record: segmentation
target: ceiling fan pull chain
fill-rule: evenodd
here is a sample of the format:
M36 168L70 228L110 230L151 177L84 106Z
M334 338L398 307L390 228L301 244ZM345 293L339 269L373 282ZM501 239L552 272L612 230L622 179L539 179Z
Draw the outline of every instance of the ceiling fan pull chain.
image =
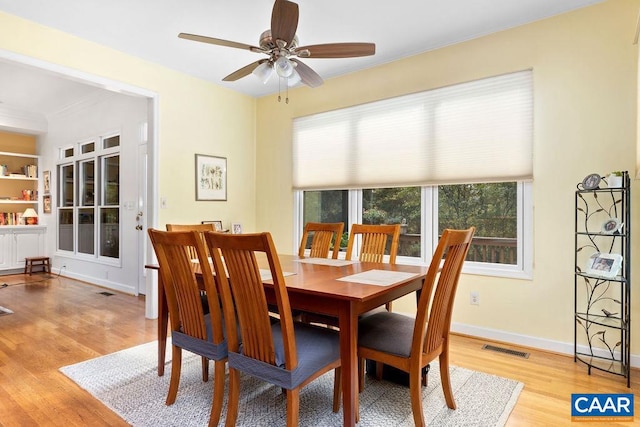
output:
M278 75L278 102L281 102L281 80L282 80Z

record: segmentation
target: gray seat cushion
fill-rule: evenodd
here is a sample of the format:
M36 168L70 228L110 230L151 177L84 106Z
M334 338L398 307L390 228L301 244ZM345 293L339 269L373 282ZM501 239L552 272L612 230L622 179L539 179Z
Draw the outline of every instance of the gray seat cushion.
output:
M280 322L272 324L272 333L276 350L276 366L245 356L241 353L229 352L229 366L273 384L286 389L291 389L295 388L317 371L339 359L340 355L339 335L337 331L321 327L299 323L294 324L298 364L297 368L291 371L284 368L285 361Z
M380 312L362 317L358 323L358 346L369 348L404 357L410 356L415 319L411 317L396 313L385 311Z
M220 360L226 358L228 355L228 347L226 338L224 341L217 345L213 343L210 313L204 316L207 332L207 340L202 340L183 333L179 331L172 331L172 344L194 353L212 360ZM223 325L223 331L225 331L224 324Z

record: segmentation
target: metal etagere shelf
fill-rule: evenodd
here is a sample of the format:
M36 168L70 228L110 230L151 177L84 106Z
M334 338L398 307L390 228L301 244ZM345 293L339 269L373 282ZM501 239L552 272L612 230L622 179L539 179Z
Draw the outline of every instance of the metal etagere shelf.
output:
M575 295L574 320L574 359L587 365L589 375L592 368L625 377L630 388L630 288L631 232L630 179L627 171L621 173L622 181L619 186L596 174L589 175L583 182L579 183L575 192L575 263L574 286Z

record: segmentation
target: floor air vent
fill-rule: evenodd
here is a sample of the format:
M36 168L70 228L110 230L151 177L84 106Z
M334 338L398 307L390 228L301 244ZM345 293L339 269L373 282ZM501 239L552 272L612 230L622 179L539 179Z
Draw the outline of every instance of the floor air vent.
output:
M100 295L107 296L111 296L115 294L109 292L103 291L104 292L99 292Z
M529 358L529 353L513 350L500 347L491 345L484 344L482 348L483 350L487 350L502 353L519 357L524 358Z

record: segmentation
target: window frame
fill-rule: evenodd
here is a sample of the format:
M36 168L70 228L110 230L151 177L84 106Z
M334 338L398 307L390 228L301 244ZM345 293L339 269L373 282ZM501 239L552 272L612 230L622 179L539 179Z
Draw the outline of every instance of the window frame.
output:
M56 252L63 256L73 256L82 259L118 267L122 266L122 203L119 196L117 205L102 206L104 184L103 163L105 159L116 156L121 157L121 148L120 144L104 148L104 141L111 138L118 137L118 143L121 136L120 132L110 132L94 138L81 141L73 145L69 145L59 148L59 156L56 166L58 170L58 182L57 215L64 210L72 212L73 224L72 234L73 250L60 249L59 216L56 217ZM101 256L101 207L107 207L111 209L118 209L118 241L120 246L118 250L118 257ZM86 210L92 209L94 213L94 220L93 227L94 239L93 243L94 249L93 253L81 252L78 239L80 238L78 229L80 224L79 215L82 209ZM81 192L84 191L84 171L82 164L93 161L94 169L94 196L93 205L85 205ZM61 168L71 166L74 172L73 193L74 200L72 206L64 206L62 186L62 179ZM93 143L93 149L83 150L84 147L90 147Z
M529 280L533 280L533 194L531 181L517 181L517 261L516 265L467 261L463 267L463 273L486 276ZM437 246L438 240L438 186L421 186L421 229L423 230L421 240L421 257L397 256L397 263L402 264L430 265L431 255ZM293 190L294 206L294 216L293 249L296 254L304 226L304 190ZM348 189L349 193L348 212L349 224L362 223L362 189ZM343 258L345 254L341 252L339 257Z

